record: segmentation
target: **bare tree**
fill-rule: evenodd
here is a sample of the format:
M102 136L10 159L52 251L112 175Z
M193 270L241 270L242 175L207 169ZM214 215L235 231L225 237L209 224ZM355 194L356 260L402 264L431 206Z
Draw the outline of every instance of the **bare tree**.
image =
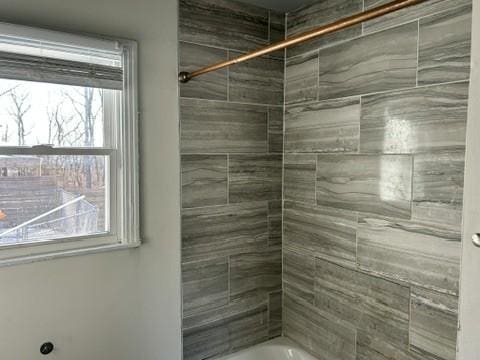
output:
M103 108L103 91L91 88L82 88L84 89L74 91L74 93L69 92L65 92L65 96L69 99L76 113L83 125L83 145L86 147L93 147L95 144L95 129L96 121ZM85 184L86 188L91 189L92 187L92 178L93 156L85 156L83 163L85 174ZM96 96L100 96L100 104L96 106L96 102L95 100Z
M2 141L4 143L8 142L10 138L10 131L8 123L5 123L5 125L1 124L0 127L1 129L2 127L3 131L0 136L0 141ZM7 95L12 91L16 89L19 85L17 85L1 92L0 94L0 98L6 95Z
M17 126L17 141L19 146L25 145L25 138L30 132L26 130L25 117L28 112L31 108L31 104L29 102L29 94L26 92L17 91L18 87L9 92L10 97L12 101L12 105L9 111L10 116L12 117L15 122Z
M78 137L77 133L82 123L78 122L72 127L74 116L72 115L67 116L62 110L63 102L60 102L55 104L54 108L47 108L48 128L48 143L53 144L57 146L73 145L78 141Z

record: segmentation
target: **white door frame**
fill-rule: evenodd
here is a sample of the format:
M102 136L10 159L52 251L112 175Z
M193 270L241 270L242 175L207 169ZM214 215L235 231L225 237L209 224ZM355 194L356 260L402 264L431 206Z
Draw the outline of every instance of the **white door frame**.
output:
M467 131L464 200L463 218L462 257L460 288L460 302L458 344L458 353L457 360L480 360L480 247L473 246L472 235L480 232L480 0L473 0L472 39L472 67L470 87Z

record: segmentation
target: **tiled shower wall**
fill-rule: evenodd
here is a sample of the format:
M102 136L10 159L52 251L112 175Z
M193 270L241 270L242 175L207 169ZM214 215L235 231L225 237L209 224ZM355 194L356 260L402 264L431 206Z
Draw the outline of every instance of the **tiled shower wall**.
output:
M281 334L281 236L284 70L284 53L280 52L271 57L263 58L206 75L180 87L182 199L182 246L183 326L184 359L207 359L264 341ZM230 58L284 37L285 15L233 1L213 0L180 0L180 69L186 71Z
M286 60L283 243L283 333L323 359L336 360L455 360L465 140L470 50L471 0L432 0L423 4L290 49ZM389 1L367 0L323 0L287 14L287 34L291 35Z

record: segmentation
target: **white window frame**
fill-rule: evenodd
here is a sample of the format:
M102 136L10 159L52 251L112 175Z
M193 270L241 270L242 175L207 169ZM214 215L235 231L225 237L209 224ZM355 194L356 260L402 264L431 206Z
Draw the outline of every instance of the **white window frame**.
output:
M36 38L46 38L55 42L69 44L106 46L105 44L116 44L122 53L124 78L122 92L112 91L111 95L116 93L114 111L106 111L104 115L119 120L110 122L112 128L106 136L111 137L110 148L63 148L47 146L0 147L0 155L108 155L110 159L106 176L108 183L109 210L111 214L106 214L111 226L109 232L93 235L69 237L29 243L6 245L0 246L0 266L36 261L45 259L136 247L140 245L139 217L138 138L137 42L131 40L98 38L14 25L10 24L0 23L0 34L11 32Z

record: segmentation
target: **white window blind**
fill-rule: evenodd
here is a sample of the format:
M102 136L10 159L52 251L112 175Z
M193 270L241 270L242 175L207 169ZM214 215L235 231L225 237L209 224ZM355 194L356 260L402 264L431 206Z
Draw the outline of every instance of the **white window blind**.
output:
M116 42L104 40L95 40L77 35L66 34L61 36L56 32L41 29L33 34L31 28L18 26L13 27L9 24L0 23L0 78L63 84L70 85L119 90L123 90L123 83L122 48ZM75 44L66 51L65 43Z

